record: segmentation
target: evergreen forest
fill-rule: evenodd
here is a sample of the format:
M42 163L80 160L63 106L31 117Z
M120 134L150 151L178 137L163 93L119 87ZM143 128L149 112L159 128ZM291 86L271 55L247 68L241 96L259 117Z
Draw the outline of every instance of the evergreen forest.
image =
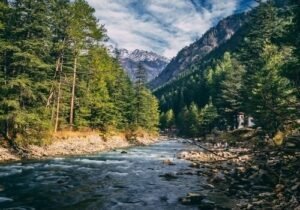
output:
M177 78L154 91L155 95L160 99L161 117L161 129L177 128L181 135L193 137L200 136L210 133L214 128L222 130L231 130L237 127L237 117L239 113L244 113L246 117L253 117L255 126L263 129L264 133L273 136L279 133L288 134L299 126L300 110L300 77L299 58L300 30L299 26L300 20L299 1L269 1L260 2L259 6L246 13L246 22L227 43L215 50L206 57L206 62L194 63L189 70Z
M84 0L71 1L67 0L17 0L9 1L5 0L0 2L0 136L8 141L13 145L44 144L55 132L68 130L75 131L94 130L105 132L112 130L126 131L140 128L150 132L156 132L158 123L158 103L156 99L146 87L142 67L136 74L138 82L132 83L124 72L117 59L110 55L103 43L108 39L105 27L95 18L95 10Z

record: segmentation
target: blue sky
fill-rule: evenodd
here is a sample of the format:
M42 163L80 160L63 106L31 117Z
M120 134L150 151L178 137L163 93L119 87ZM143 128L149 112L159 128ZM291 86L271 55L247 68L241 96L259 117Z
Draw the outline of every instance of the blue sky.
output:
M110 40L116 47L130 50L139 49L152 51L170 58L174 57L180 49L191 43L203 35L206 31L220 20L229 15L246 10L248 6L253 5L253 0L87 0L96 10L96 15L99 19L101 24L105 24Z

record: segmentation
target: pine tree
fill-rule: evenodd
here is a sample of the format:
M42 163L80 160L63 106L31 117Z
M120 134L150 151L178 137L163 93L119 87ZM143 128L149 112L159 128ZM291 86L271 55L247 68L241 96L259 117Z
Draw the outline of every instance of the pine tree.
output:
M66 129L71 125L78 129L84 129L88 128L105 131L111 127L122 130L132 128L138 113L140 121L138 125L150 131L156 131L158 124L158 102L151 92L145 88L145 84L141 84L139 90L132 84L116 59L110 57L105 48L99 44L105 37L105 31L94 16L94 10L83 0L70 1L66 0L36 1L26 0L0 1L0 136L10 141L12 145L20 144L25 145L35 143L41 145L51 132ZM139 101L140 111L136 112L137 101ZM139 100L135 100L138 91Z
M51 67L49 60L51 41L51 34L49 30L49 23L47 20L48 11L46 2L40 1L17 0L10 2L10 13L7 14L9 24L7 24L5 42L10 43L5 51L6 56L5 63L6 84L2 89L4 97L2 110L6 110L6 120L7 130L6 135L10 139L23 139L29 136L35 136L31 138L37 141L45 136L42 134L47 131L50 125L47 120L49 114L45 108L47 91L48 91L48 77Z
M225 53L222 59L215 64L214 68L210 68L205 72L208 86L210 91L210 96L211 96L214 103L219 104L219 107L221 107L223 102L220 98L221 92L221 82L225 80L225 76L228 71L233 68L231 60L231 56L230 53Z
M167 125L166 123L167 128L172 128L170 127L174 126L175 120L174 113L172 109L171 109L167 111L166 114L166 121Z
M235 58L232 58L228 53L229 57L229 64L225 70L224 68L224 77L220 84L220 91L217 97L217 105L219 114L222 115L232 128L238 127L236 121L238 113L243 111L243 99L242 95L243 81L243 76L245 73L244 69ZM225 126L227 125L222 125Z
M274 5L273 1L267 1L260 4L251 14L250 19L247 24L247 33L238 51L238 59L245 68L245 73L243 77L244 84L242 89L243 101L246 103L244 108L247 113L251 112L251 108L247 106L250 102L251 98L250 93L254 86L256 82L254 77L254 74L262 69L264 65L264 59L260 56L264 51L264 47L265 43L272 43L276 41L280 36L282 32L281 29L282 22L278 14L278 10Z
M179 113L176 118L176 126L179 130L179 134L184 136L188 135L188 126L189 124L188 119L189 111L187 107L185 106Z
M202 136L203 135L204 135L211 132L211 131L216 124L216 120L218 119L219 115L218 115L216 107L213 105L211 99L210 101L204 108L200 110L199 117L200 124L199 128Z
M2 2L0 2L0 96L1 94L0 101L0 132L2 136L8 139L10 139L9 132L9 126L10 128L8 114L10 111L10 107L8 99L7 101L8 87L8 79L9 75L8 68L9 56L14 49L15 48L11 45L13 44L7 40L8 36L7 24L12 11L10 9L6 0Z
M159 123L158 101L155 96L152 95L151 91L146 88L147 76L146 71L143 66L139 63L135 76L136 80L135 81L135 96L134 105L135 109L134 112L135 126L145 128L150 131L155 131L156 133Z
M139 63L138 67L135 73L135 99L136 105L135 118L135 123L138 125L140 125L142 120L141 119L143 116L142 104L144 100L145 93L146 87L145 88L146 82L146 72L143 66Z
M172 128L175 124L175 118L174 113L172 109L169 110L165 113L161 113L160 118L160 125L161 129L168 129Z
M188 125L188 129L186 133L189 137L195 137L199 135L199 111L197 105L193 102L189 107L187 118Z
M70 10L71 10L70 17L70 22L67 31L68 35L69 43L72 47L73 61L73 70L72 89L70 106L70 110L69 123L72 129L74 125L74 115L76 91L77 72L79 63L78 64L79 56L88 50L90 46L95 44L102 40L104 36L102 27L99 27L97 20L94 15L95 10L89 6L85 0L75 0L72 4Z
M255 82L253 88L250 92L250 102L248 105L257 125L262 127L273 135L278 130L283 128L284 124L295 119L297 110L296 109L297 100L295 93L296 92L291 83L287 78L281 76L281 69L285 62L285 58L291 53L289 49L279 49L277 46L265 43L264 50L260 56L264 61L263 68L256 72L253 78Z
M70 0L56 0L48 6L51 13L51 19L50 19L52 38L52 50L51 55L53 59L53 64L55 61L54 77L48 98L47 107L52 110L51 119L52 123L54 127L55 134L59 129L59 125L61 122L61 111L63 107L62 99L64 95L63 92L64 81L63 77L64 71L69 68L66 64L70 53L68 53L69 49L67 43L68 39L67 30L69 22L70 10Z
M137 69L135 73L135 83L137 87L141 88L145 87L147 80L147 73L145 69L141 63L139 63Z
M300 34L300 8L298 0L291 0L290 3L289 7L290 7L293 13L292 18L293 16L292 23L285 28L287 32L288 32L284 38L285 38L285 44L289 46L293 49L293 53L292 55L286 64L284 68L283 75L287 77L294 85L297 89L297 93L299 100L300 98ZM300 109L300 104L299 107Z

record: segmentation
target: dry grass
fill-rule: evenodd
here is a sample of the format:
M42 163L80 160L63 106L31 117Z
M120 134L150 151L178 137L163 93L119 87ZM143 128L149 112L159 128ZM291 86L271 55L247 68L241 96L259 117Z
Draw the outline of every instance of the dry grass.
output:
M125 133L120 131L112 130L112 129L106 132L101 132L97 130L89 130L85 129L85 130L76 131L72 131L68 130L59 131L56 133L52 133L52 138L57 140L61 140L73 138L85 138L91 136L100 136L104 138L105 139L109 139L110 137L115 136L124 137L125 135Z
M91 131L93 130L87 131L72 131L67 130L63 131L60 131L56 133L53 133L52 135L54 139L60 139L77 138L84 138L88 136L95 135L99 135L101 134L97 131Z

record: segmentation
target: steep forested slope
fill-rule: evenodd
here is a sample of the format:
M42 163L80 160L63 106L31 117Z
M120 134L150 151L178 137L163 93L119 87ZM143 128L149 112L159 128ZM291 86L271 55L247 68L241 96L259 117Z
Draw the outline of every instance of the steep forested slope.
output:
M216 48L222 45L244 24L247 15L243 14L236 14L228 17L220 21L216 26L212 28L203 35L199 40L184 48L178 53L176 57L171 60L171 61L161 73L154 80L150 82L150 87L154 89L159 87L176 78L180 74L187 71L188 69L193 68L193 65L198 62L198 63L205 59L202 59Z
M299 7L299 1L287 1L283 5L282 1L268 1L249 12L249 19L235 34L231 39L210 53L199 62L195 64L192 71L169 83L155 91L156 96L160 99L160 106L163 111L162 118L166 119L164 112L173 111L176 119L176 124L182 133L189 135L197 135L210 130L214 127L224 128L236 126L236 116L240 112L253 116L256 124L272 135L280 131L288 132L289 128L296 126L296 119L300 117L299 107L299 36L292 36L299 33L298 19Z

